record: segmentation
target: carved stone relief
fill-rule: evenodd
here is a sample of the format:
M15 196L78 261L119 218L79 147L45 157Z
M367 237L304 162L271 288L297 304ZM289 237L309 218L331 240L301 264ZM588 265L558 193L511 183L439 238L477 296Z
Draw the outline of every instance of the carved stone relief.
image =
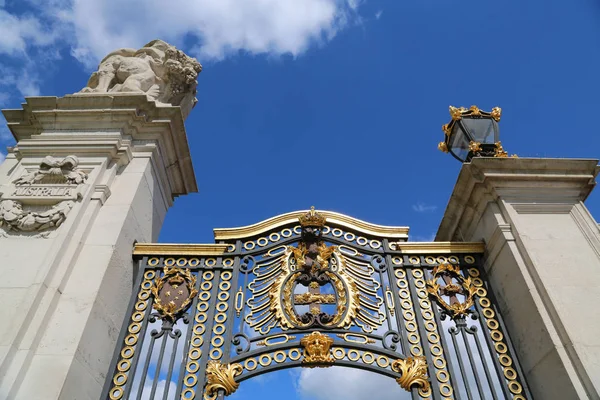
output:
M14 230L26 232L37 231L41 231L50 228L60 226L64 221L67 215L74 205L74 201L63 201L53 206L50 210L43 212L35 212L23 210L23 205L19 202L12 200L4 200L0 202L0 226L2 226L7 230Z
M79 162L77 156L68 156L62 159L56 159L47 155L36 170L27 172L12 182L12 185L6 185L0 188L0 225L4 230L1 235L6 237L6 232L24 233L39 232L52 228L58 228L65 220L67 215L81 196L81 186L87 178L87 173L78 168Z
M22 185L40 183L51 183L82 184L87 178L87 174L77 168L79 162L77 157L72 155L61 159L56 159L50 156L45 157L37 170L27 173L12 182L16 185Z

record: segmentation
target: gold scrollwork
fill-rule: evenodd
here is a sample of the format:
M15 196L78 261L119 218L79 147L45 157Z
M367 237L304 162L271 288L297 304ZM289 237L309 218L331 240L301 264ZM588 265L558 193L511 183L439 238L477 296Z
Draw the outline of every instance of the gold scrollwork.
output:
M336 246L327 247L324 243L319 245L318 268L322 270L335 265L337 272L328 269L321 272L330 280L336 294L294 294L298 278L303 272L300 266L304 261L304 243L300 243L297 249L290 246L276 259L272 259L254 268L256 277L248 286L253 296L247 301L250 311L245 320L249 326L264 335L277 325L283 330L296 328L305 330L311 323L302 322L295 310L296 305L311 302L310 304L336 304L336 310L332 320L324 326L347 328L353 324L357 325L368 334L381 325L386 316L379 311L383 300L378 294L379 284L373 277L373 268L369 263L352 259L343 255Z
M453 318L461 317L467 314L469 310L474 304L474 296L477 290L472 283L470 278L464 278L460 273L459 266L447 263L439 265L433 269L433 278L426 282L428 294L435 299L438 304ZM463 302L457 300L449 305L442 297L443 294L451 296L458 294L462 294L466 297ZM437 281L441 276L449 276L455 278L460 284L448 283L442 287Z
M396 379L399 385L405 390L410 391L413 386L416 386L424 391L427 391L431 388L427 376L427 366L425 357L421 356L417 356L393 361L390 368L395 372L400 373L400 377Z
M309 367L327 367L334 362L334 358L330 353L330 349L333 342L332 338L317 331L303 337L300 342L301 345L304 349L304 357L302 361L303 364L310 364Z
M189 305L198 292L195 288L196 282L196 277L190 273L190 270L186 269L164 267L164 275L156 280L154 284L150 290L154 298L153 308L160 314L161 318L174 322L178 317ZM180 285L185 285L186 290L179 289ZM185 298L181 298L177 295L185 296ZM171 293L172 290L177 292ZM163 294L163 287L165 290Z
M206 374L206 378L207 382L205 390L205 397L213 398L217 395L219 390L223 390L226 396L235 392L240 385L235 381L235 377L241 374L243 370L242 365L237 363L229 364L223 364L218 361L209 361L207 365Z

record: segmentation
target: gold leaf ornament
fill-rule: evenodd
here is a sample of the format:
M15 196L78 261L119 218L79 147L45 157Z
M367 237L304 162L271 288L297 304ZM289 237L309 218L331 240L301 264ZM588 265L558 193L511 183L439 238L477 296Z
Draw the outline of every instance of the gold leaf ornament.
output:
M207 365L206 374L206 378L207 382L205 390L206 395L212 398L216 397L219 390L223 390L225 395L227 396L235 392L239 388L239 383L235 381L235 377L241 374L243 370L242 366L238 363L228 364L223 364L219 361L209 361Z
M470 278L464 278L460 273L459 266L451 264L441 264L433 269L433 278L426 282L428 293L437 303L441 307L454 319L468 314L469 310L474 305L474 297L476 292L476 288L472 283ZM461 290L466 299L462 302L456 302L450 305L441 296L441 292L444 290L454 293L459 293ZM444 288L437 283L438 279L444 275L454 277L458 282L458 284L449 283Z
M427 377L427 369L426 358L422 356L416 356L403 359L395 360L391 365L391 369L395 372L400 373L400 377L396 379L397 383L405 390L410 391L413 386L416 386L424 391L428 391L430 388L430 384Z

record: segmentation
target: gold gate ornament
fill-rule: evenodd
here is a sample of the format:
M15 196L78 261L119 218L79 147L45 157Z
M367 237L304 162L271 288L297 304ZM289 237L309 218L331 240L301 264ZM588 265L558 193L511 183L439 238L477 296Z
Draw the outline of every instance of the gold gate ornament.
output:
M322 334L317 331L315 331L301 339L300 343L304 349L304 357L302 361L303 364L314 364L309 367L328 367L334 362L334 358L330 353L330 348L334 341L330 336Z
M174 323L179 316L191 303L193 299L198 293L195 287L196 283L196 277L190 273L188 269L171 268L164 266L164 276L157 279L151 289L151 292L154 297L154 301L153 308L159 313L161 318Z
M314 209L284 215L252 226L215 232L216 244L178 245L137 245L134 254L140 266L136 280L139 284L123 326L123 338L113 357L113 369L104 386L102 400L117 400L143 396L147 387L151 398L170 397L189 400L216 400L233 394L240 395L241 382L277 370L296 367L323 368L334 366L353 367L382 374L397 382L397 390L411 392L414 398L452 399L459 395L461 388L489 388L490 397L529 400L531 396L491 293L488 298L488 280L482 268L484 245L480 243L408 243L401 227L381 227L330 212L317 213ZM140 366L149 365L157 357L157 373L149 374ZM164 377L172 383L162 389L157 385ZM469 379L450 379L462 374L470 371ZM464 343L459 353L455 343ZM148 353L148 342L154 350Z
M425 392L429 391L430 387L430 384L427 378L427 369L426 358L422 356L417 356L404 359L394 360L390 367L393 371L402 374L396 380L402 388L408 391L415 385Z
M206 395L209 398L215 398L219 390L223 390L225 395L227 396L235 392L239 388L239 383L235 381L235 377L241 374L243 370L242 366L236 363L232 364L223 364L219 361L209 361L207 365L206 374L206 378L207 382L205 390Z
M466 315L474 304L474 296L477 290L472 283L470 278L464 278L460 273L459 266L447 263L439 265L432 270L433 278L426 282L428 294L454 319ZM457 300L448 304L441 296L444 294L450 296L454 296L457 294L463 294L466 299L462 302ZM443 287L437 282L439 278L445 276L455 278L459 284L449 282Z

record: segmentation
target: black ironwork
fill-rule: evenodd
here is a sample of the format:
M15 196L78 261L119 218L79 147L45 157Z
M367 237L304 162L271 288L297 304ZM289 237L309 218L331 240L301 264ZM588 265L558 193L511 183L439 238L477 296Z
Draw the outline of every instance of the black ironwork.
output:
M368 370L394 378L402 385L407 385L414 398L451 399L532 399L482 268L482 255L475 252L407 252L396 246L397 239L356 231L328 222L322 226L301 225L297 222L290 222L251 236L222 241L229 249L221 254L171 255L150 254L140 257L136 287L103 394L103 399L181 399L222 398L232 389L226 385L209 392L207 374L211 360L225 366L240 365L231 375L233 386L261 374L285 368L343 366ZM331 346L307 348L308 335L317 331ZM426 363L426 374L417 368L401 370L398 366L421 358ZM176 277L167 284L168 277Z

